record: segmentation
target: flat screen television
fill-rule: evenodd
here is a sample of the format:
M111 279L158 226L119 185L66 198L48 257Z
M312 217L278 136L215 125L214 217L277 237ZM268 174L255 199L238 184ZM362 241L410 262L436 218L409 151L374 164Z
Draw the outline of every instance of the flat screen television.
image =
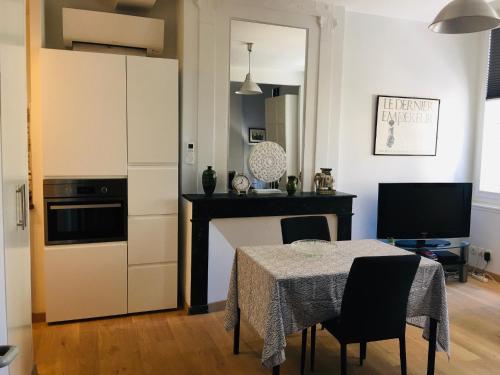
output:
M446 241L432 241L426 239L435 239L469 237L470 233L470 228L472 189L472 183L379 183L377 237L381 239L392 238L402 240L397 242L397 246L408 247L429 247L447 245Z

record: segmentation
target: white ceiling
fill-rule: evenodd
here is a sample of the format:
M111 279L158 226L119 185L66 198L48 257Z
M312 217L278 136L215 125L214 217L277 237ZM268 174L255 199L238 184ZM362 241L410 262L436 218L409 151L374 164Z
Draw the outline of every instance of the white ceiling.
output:
M254 44L251 59L252 65L252 69L284 70L292 72L304 71L305 63L306 41L307 31L302 29L250 22L238 21L233 20L231 23L231 55L230 60L232 68L238 67L247 69L248 63L248 54L245 42L253 42Z
M452 0L337 0L337 3L345 4L348 11L371 14L404 19L416 20L430 23L442 8ZM500 0L493 0L494 8L500 9Z

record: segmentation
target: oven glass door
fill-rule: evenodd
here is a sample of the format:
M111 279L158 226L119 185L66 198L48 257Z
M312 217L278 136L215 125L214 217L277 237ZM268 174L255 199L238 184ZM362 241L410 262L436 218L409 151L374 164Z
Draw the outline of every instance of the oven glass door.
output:
M121 199L104 201L94 200L79 201L62 199L46 201L46 221L47 219L46 244L82 243L118 241L126 240L126 218L127 216L125 203Z

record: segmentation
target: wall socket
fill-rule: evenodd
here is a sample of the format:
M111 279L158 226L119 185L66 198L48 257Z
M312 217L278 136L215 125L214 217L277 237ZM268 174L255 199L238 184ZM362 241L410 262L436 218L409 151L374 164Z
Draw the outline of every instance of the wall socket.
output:
M480 260L487 262L491 262L491 250L476 246L471 246L470 249L471 258L474 258L474 262L475 260L476 262Z

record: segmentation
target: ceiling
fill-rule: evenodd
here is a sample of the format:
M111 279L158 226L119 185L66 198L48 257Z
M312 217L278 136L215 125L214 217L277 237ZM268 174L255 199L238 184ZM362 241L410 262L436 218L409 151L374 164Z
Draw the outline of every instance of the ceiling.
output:
M337 0L337 3L345 4L347 10L355 12L371 14L404 19L416 20L430 23L442 8L452 0ZM500 0L491 1L496 9L500 9Z
M306 41L307 31L303 29L250 22L232 20L231 23L231 67L244 67L246 70L248 66L248 54L245 42L253 42L254 44L251 58L252 64L252 69L282 70L297 72L304 71L305 63Z

